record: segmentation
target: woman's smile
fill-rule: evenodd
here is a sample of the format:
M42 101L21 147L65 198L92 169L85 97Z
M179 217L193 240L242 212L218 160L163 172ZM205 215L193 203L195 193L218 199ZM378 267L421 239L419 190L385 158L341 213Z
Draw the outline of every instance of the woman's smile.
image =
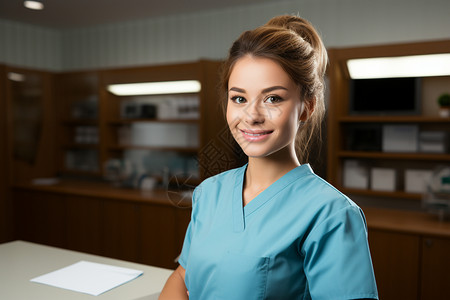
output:
M264 140L268 138L273 132L273 130L252 130L246 129L244 130L240 129L241 132L244 139L250 142L259 142Z

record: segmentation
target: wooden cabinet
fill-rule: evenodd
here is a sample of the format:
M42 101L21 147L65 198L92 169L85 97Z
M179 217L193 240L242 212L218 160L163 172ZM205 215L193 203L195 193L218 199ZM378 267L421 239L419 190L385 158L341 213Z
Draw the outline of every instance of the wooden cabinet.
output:
M58 247L64 247L67 242L67 238L65 224L66 215L65 202L58 194L39 193L35 193L31 191L23 190L13 192L15 231L15 238Z
M167 262L169 268L176 265L175 260L181 250L178 242L184 238L178 235L178 226L177 211L174 211L173 207L161 206L157 207L153 206L143 206L141 209L141 216L139 232L142 237L140 248L140 262L151 265L157 265L159 261ZM180 226L186 230L187 226ZM168 236L167 232L173 233ZM159 241L156 243L153 241Z
M126 161L134 173L151 175L160 180L168 174L185 184L195 185L202 179L238 165L234 143L228 132L217 89L220 62L216 61L201 60L197 62L166 65L59 73L55 74L55 97L57 105L58 138L57 142L58 158L58 169L61 174L105 176L107 163L112 160ZM199 92L177 93L128 95L124 96L115 94L110 90L111 85L120 84L153 83L196 80L200 86Z
M134 261L138 260L138 247L139 221L140 208L134 203L120 201L103 201L102 224L102 252L105 256L122 259L130 261ZM153 243L160 243L156 238ZM168 231L169 235L173 235L173 232Z
M450 281L450 261L448 257L450 250L450 238L443 238L427 235L412 234L373 229L369 233L369 239L376 278L380 299L412 299L430 300L437 299L449 299L450 295L448 284Z
M127 159L145 156L145 161L139 160L136 172L145 173L152 165L158 174L167 169L171 175L185 174L177 176L177 180L193 186L202 179L237 166L235 143L229 133L220 103L221 99L217 91L220 61L201 60L197 62L154 66L54 73L6 66L1 68L1 106L4 116L0 129L4 134L1 152L6 158L3 179L12 184L28 182L36 178L62 176L104 177L105 164L111 159ZM176 81L197 80L202 88L197 92L152 97L148 95L132 96L115 96L108 89L111 84ZM164 104L166 109L173 109L170 104L176 103L179 114L175 116L152 111L130 117L127 113L127 104L148 108L155 103ZM149 138L150 128L154 128L156 133Z
M183 240L190 218L190 208L175 205L168 199L166 193L162 191L149 195L141 195L139 191L127 190L120 190L112 191L109 185L94 183L87 183L79 184L75 183L68 186L40 187L28 186L14 189L13 194L15 229L15 238L114 258L168 268L175 268L178 264L174 261L181 251Z
M328 121L328 162L327 179L346 194L420 200L421 196L420 192L410 192L405 189L405 173L406 169L432 170L442 164L448 164L450 160L450 153L430 153L415 151L394 152L370 149L360 149L350 146L348 140L353 136L355 127L359 130L366 128L379 128L374 131L381 133L380 128L386 125L412 125L418 128L419 132L432 131L450 132L450 119L438 117L437 93L448 92L449 76L424 78L421 82L421 111L419 115L412 114L408 115L391 114L383 115L355 114L350 111L350 79L346 64L347 60L356 58L392 57L397 56L442 53L450 53L450 41L420 43L340 49L329 49L330 61L329 75L330 83L330 99ZM396 184L392 190L385 191L377 190L370 186L370 181L366 188L351 188L344 184L344 166L350 159L364 165L368 171L367 178L373 168L388 168L395 171ZM365 134L364 139L376 139Z
M34 178L55 176L56 171L55 148L56 145L55 140L56 131L55 124L55 107L52 95L53 79L53 74L42 71L11 67L6 67L6 95L7 147L8 173L9 183L15 183L26 182Z
M420 240L419 236L378 230L369 230L369 241L378 290L380 299L391 300L403 299L418 300L418 295L420 263Z
M66 206L65 208L66 212L65 224L66 228L65 234L67 238L67 248L78 251L95 254L102 254L102 244L103 228L102 224L103 208L103 203L101 199L90 197L86 197L74 195L65 195L59 194L58 197L64 201ZM42 193L46 195L50 193Z
M220 109L220 99L216 89L218 82L219 62L202 60L198 62L181 64L107 70L101 72L100 111L100 119L102 139L101 148L101 160L103 164L112 159L128 160L134 168L134 172L140 173L144 172L161 179L168 174L187 184L196 185L200 180L227 169L230 165L223 165L234 161L232 153L228 160L217 158L216 163L221 166L215 170L210 170L213 165L205 161L205 153L210 153L213 148L212 144L227 127L224 116ZM200 90L196 92L177 93L165 92L154 94L144 92L137 95L123 95L112 92L111 86L119 84L131 84L179 82L180 81L197 81L200 85Z
M450 295L448 287L450 280L450 260L448 256L450 252L450 222L440 222L436 216L422 212L389 210L374 208L364 208L369 230L369 242L380 299L413 299L422 300L449 299Z
M58 116L58 168L61 174L94 175L100 175L100 169L99 155L100 149L100 140L98 110L99 79L98 73L94 71L86 71L84 72L68 72L55 74L55 91L54 95L56 100Z
M450 291L449 287L450 279L450 260L449 256L450 252L450 239L431 236L424 236L422 239L421 252L422 250L421 271L421 290L420 288L421 299L425 300L440 299L450 299Z

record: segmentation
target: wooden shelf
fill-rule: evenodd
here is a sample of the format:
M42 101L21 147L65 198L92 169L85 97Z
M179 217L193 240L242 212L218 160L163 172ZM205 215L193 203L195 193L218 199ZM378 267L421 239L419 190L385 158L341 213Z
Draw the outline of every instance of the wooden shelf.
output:
M60 73L55 76L56 98L60 99L57 104L56 117L58 124L57 130L58 170L60 174L73 173L66 166L66 158L67 150L85 149L95 151L96 156L88 159L98 159L98 166L102 166L111 159L123 159L126 150L142 150L180 153L181 168L196 168L195 160L200 157L199 152L208 143L216 139L217 133L225 126L226 122L217 106L217 93L218 71L221 61L200 60L196 62L169 64L150 66L116 68L110 69ZM109 84L119 84L145 82L176 81L177 80L197 80L201 82L202 90L197 93L191 93L156 96L146 95L144 100L134 96L118 96L111 93L106 89ZM177 131L177 136L184 136L182 130L186 130L186 134L192 134L192 138L198 140L194 147L148 146L122 145L119 141L127 141L131 143L131 136L135 131L135 125L151 125ZM149 103L162 104L170 98L189 105L191 99L198 99L198 114L178 114L169 119L147 118L143 117L129 118L123 118L123 106L129 100L136 103L142 103L148 100ZM199 168L198 172L202 178L210 175L205 168ZM76 141L97 141L92 138L98 135L98 144L83 144ZM164 144L163 140L149 142L139 141L143 144ZM83 133L83 127L91 126L94 130ZM74 109L79 106L81 115L73 115ZM83 153L74 156L83 160ZM227 164L223 163L223 170L230 168ZM154 153L162 157L165 153ZM100 169L99 176L105 171ZM84 119L73 116L85 117ZM136 157L127 158L132 160Z
M357 158L380 159L388 159L411 160L426 160L431 161L429 160L444 161L450 161L450 154L445 154L423 153L394 153L374 152L352 151L341 151L337 153L338 157L343 158Z
M76 143L72 143L70 144L66 144L62 145L62 148L65 149L87 149L98 150L99 144L91 144L85 143L87 144Z
M118 126L127 125L135 123L191 123L195 124L199 122L199 120L197 119L116 119L118 120L113 120L109 122L110 125L114 125Z
M207 163L199 164L197 160L207 160L206 155L200 150L211 143L222 143L217 134L226 126L226 121L217 103L217 82L221 61L202 60L197 62L188 63L137 67L128 67L101 71L101 83L99 89L99 117L101 142L99 160L103 163L111 159L123 159L125 154L131 154L126 158L131 160L135 159L132 153L124 153L133 150L153 151L142 155L153 155L153 159L166 159L166 152L171 152L170 155L178 156L177 162L178 166L173 166L174 169L181 169L185 172L198 174L201 179L214 175L229 168L229 163L224 161L219 167L210 168L202 167ZM177 81L178 80L198 80L201 84L202 89L197 93L187 93L168 95L118 96L109 92L107 87L112 84L121 84L145 82ZM149 115L135 114L137 115L125 114L127 101L140 105L147 103L156 105L163 104L166 100L169 105L173 99L182 108L186 103L186 111L171 115L165 115L169 119L160 119L161 114ZM140 129L139 126L150 126L149 131L161 129L162 134L184 140L186 135L186 142L175 143L165 142L165 137L145 131L138 140L134 139ZM230 160L234 159L235 153L229 153ZM154 144L164 146L146 146ZM193 145L187 147L182 145ZM191 110L187 111L188 106Z
M90 170L92 171L86 170L79 170L67 168L63 168L62 171L65 174L69 174L74 176L85 177L99 177L102 175L100 171L98 170Z
M328 70L330 94L328 109L327 138L328 146L327 159L327 180L345 193L366 196L375 202L379 199L391 198L421 200L422 195L408 193L404 191L386 192L367 189L343 189L345 160L350 159L363 161L365 169L369 172L374 168L387 168L396 171L396 180L402 185L408 180L404 174L407 169L415 169L432 170L441 164L450 164L450 153L393 152L371 151L354 151L346 149L357 149L365 143L370 144L370 139L374 138L374 145L378 145L379 140L382 136L382 126L386 124L407 125L416 126L420 132L431 131L449 132L450 124L450 118L443 118L438 115L439 107L434 100L438 94L443 92L450 81L450 76L429 77L421 81L420 107L422 108L422 114L370 115L352 114L349 109L351 102L351 92L350 77L345 63L350 59L357 58L388 57L410 55L419 55L435 53L450 53L450 44L447 40L409 44L383 45L372 47L360 47L329 49L330 66ZM367 129L367 136L363 131ZM357 128L362 130L357 132Z
M342 116L337 119L339 122L346 123L450 123L450 118L431 117L425 116L373 116L352 115L348 116Z
M62 121L62 124L68 126L97 126L98 124L98 120L94 119L67 119Z
M360 189L339 188L339 190L345 194L352 195L371 196L387 198L397 198L415 200L421 200L422 196L421 194L407 193L408 192L399 191L395 191L391 192L387 191L380 191Z
M112 146L108 147L108 150L118 152L116 151L135 150L148 150L169 151L173 151L183 153L190 153L194 154L198 152L198 147L176 147L154 146L150 146L128 145L121 145L119 146Z
M191 92L189 93L178 93L158 94L155 95L151 94L142 95L142 96L155 98L162 97L173 96L171 97L197 96L201 95L201 92ZM136 96L137 95L117 95L114 99L118 100L118 99L127 101L131 101L135 100ZM158 82L162 80L154 79L156 80L151 80L147 82L151 82L155 81ZM167 100L165 99L161 99L163 100L158 100L163 102ZM115 71L113 70L109 70L113 72ZM139 69L139 68L140 67L136 68ZM110 93L109 90L108 93Z

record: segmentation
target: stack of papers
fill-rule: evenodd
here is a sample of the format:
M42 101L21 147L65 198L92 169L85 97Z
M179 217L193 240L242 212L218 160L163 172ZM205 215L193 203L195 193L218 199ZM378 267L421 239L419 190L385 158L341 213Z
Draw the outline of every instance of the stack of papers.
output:
M136 278L143 274L143 271L120 267L84 261L80 261L80 262L44 275L31 279L32 282L40 283L96 296Z

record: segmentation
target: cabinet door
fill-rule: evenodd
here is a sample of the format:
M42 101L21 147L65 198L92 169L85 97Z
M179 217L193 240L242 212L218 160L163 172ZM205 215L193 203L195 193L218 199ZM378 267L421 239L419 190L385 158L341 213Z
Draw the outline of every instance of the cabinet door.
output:
M133 202L119 201L112 201L103 201L102 243L103 249L103 255L114 258L136 262L138 261L138 233L139 228L137 220L138 220L138 207Z
M450 299L450 290L449 286L450 282L450 239L431 237L424 237L422 241L422 268L421 279L422 283L421 288L421 300L446 299Z
M151 205L142 205L140 210L141 214L141 247L140 251L141 257L141 262L147 264L160 267L169 268L175 268L176 264L174 261L177 255L176 250L175 229L176 225L175 208L169 206Z
M101 218L102 214L101 209L102 202L98 199L89 197L77 196L71 196L66 196L67 206L67 245L69 249L84 252L101 255Z
M176 237L177 254L178 256L181 252L182 248L187 229L191 218L191 212L192 212L191 208L187 208L179 207L176 211L177 220Z
M64 197L59 194L31 191L16 190L13 193L15 231L15 238L37 243L60 247L66 247L66 237L65 233L66 225L65 221L66 215L66 209Z
M419 236L371 229L369 233L369 240L372 257L379 294L380 299L388 300L391 299L406 299L411 300L418 299L419 269L419 256L420 240Z

